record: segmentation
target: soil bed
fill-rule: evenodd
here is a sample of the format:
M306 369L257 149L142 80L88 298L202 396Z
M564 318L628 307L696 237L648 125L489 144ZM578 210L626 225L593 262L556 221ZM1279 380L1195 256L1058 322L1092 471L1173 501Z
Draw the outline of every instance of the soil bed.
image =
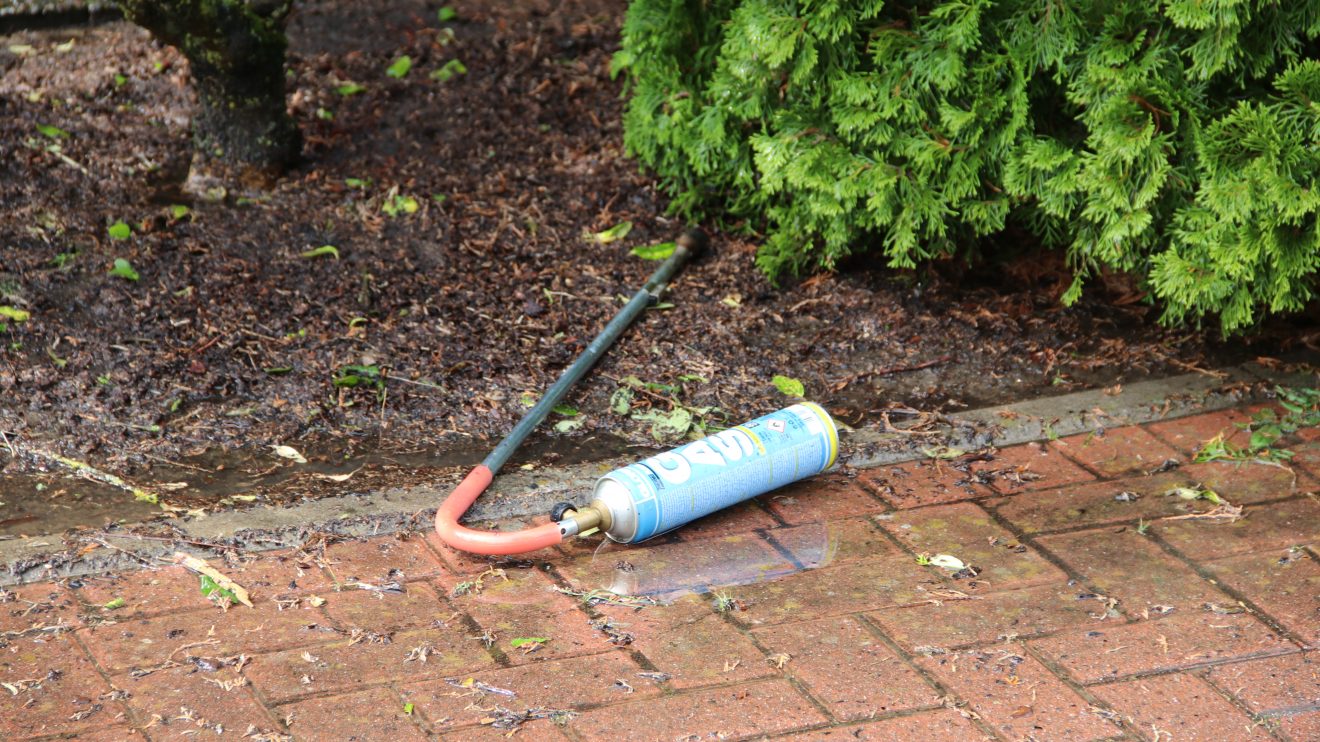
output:
M458 21L437 22L439 3L375 0L361 3L299 2L290 23L291 107L306 137L305 161L270 193L231 193L220 203L186 201L180 190L190 157L187 124L194 106L183 58L128 23L16 33L0 42L0 302L31 313L0 337L0 428L7 436L132 477L186 482L168 498L177 507L243 506L231 496L255 492L266 503L435 477L476 461L580 351L654 268L628 249L674 239L683 225L664 216L666 200L621 149L621 83L608 75L624 2L457 4ZM648 425L610 413L609 399L624 376L666 385L687 405L717 407L739 421L784 405L770 378L789 375L846 423L858 425L893 405L937 412L1202 369L1299 348L1315 336L1313 317L1276 322L1250 341L1223 344L1210 332L1164 330L1130 284L1118 278L1096 282L1080 305L1063 309L1056 300L1067 279L1063 265L1038 256L969 270L959 263L899 274L860 258L844 269L772 286L752 265L756 240L712 229L714 253L681 276L666 302L626 335L571 400L582 424L570 432L547 432L531 459L583 458L653 441ZM352 479L291 478L269 446L300 448L329 476L353 472ZM40 469L40 462L0 450L12 484ZM348 366L375 366L384 382L336 387ZM622 241L602 245L582 237L627 220L636 225ZM386 67L406 53L414 65L403 80L386 76ZM431 77L454 59L467 70L443 81ZM108 273L119 258L131 264L136 282ZM133 228L129 239L112 239L107 228L120 220ZM322 245L335 245L339 256L302 257Z

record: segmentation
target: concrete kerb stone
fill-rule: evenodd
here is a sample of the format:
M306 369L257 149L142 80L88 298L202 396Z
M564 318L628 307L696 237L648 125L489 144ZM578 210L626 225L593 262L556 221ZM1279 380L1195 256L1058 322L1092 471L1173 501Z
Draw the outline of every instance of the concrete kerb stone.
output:
M1130 384L1114 396L1099 390L1073 393L964 412L949 418L953 424L942 439L912 437L871 428L844 431L841 466L867 468L926 458L921 449L942 444L971 451L989 446L1003 447L1091 431L1179 418L1260 400L1260 384L1316 385L1317 373L1281 374L1256 363L1216 371L1223 376L1194 373ZM174 528L182 540L229 543L255 551L298 546L311 530L358 537L429 527L435 508L457 482L445 482L325 498L288 507L219 512L202 517L175 517L152 523ZM134 568L174 552L177 547L104 532L100 537L118 549L98 549L78 559L58 558L64 548L58 535L0 541L0 585ZM586 502L595 478L636 458L620 457L584 464L502 473L465 519L471 524L543 515L558 501Z

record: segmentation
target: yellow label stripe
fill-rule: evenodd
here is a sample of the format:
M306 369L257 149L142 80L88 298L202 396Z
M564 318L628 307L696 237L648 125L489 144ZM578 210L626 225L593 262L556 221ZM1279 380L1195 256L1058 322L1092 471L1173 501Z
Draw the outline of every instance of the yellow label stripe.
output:
M761 455L766 455L766 449L763 443L757 434L744 426L739 425L733 429L744 432L751 439L758 449Z
M803 406L809 409L819 417L828 433L829 439L830 452L826 469L834 465L837 457L839 445L837 429L831 417L819 405L809 402L801 402Z

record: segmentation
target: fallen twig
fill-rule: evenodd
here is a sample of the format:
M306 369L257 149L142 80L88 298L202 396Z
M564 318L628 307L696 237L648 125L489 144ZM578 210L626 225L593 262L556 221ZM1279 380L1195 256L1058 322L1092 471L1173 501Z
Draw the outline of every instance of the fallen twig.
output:
M239 602L249 607L254 607L246 590L231 579L210 565L203 559L181 552L175 552L174 561L195 572L211 578L219 587L232 593L235 599Z

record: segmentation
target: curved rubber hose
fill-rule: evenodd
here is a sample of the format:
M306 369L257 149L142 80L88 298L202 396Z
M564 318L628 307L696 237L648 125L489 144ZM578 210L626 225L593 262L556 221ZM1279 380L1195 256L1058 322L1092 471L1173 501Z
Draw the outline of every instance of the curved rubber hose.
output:
M478 531L461 526L458 521L471 505L489 486L493 479L493 473L486 465L478 465L464 478L438 508L435 523L436 531L443 542L454 548L474 553L490 555L504 555L524 553L559 544L563 539L561 527L553 522L517 532Z

